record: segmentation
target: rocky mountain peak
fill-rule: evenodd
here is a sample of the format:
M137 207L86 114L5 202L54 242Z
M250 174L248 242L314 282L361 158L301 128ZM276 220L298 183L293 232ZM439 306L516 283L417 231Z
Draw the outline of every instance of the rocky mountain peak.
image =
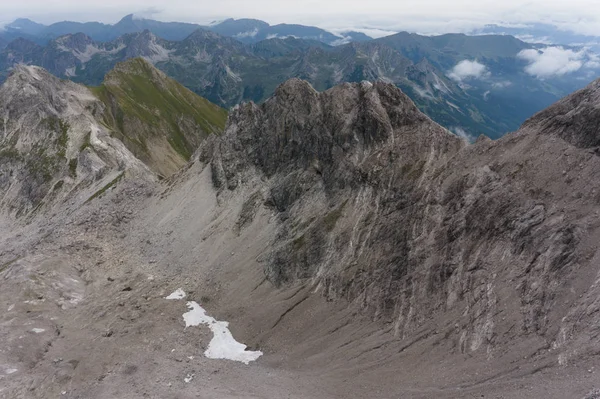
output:
M108 112L105 116L107 123L126 138L125 143L133 153L160 175L168 176L176 171L188 161L191 155L205 137L213 133L220 133L225 125L226 111L198 96L161 72L145 59L138 57L117 64L113 70L107 74L102 85L94 89L95 94L107 105Z
M13 80L19 82L29 81L33 79L38 81L42 80L42 77L51 77L53 76L42 68L34 65L16 64L13 69L6 82ZM55 76L54 79L58 79ZM52 81L52 78L49 80Z
M234 108L230 114L229 124L216 155L229 160L217 163L223 168L215 171L216 180L220 185L226 182L228 187L236 187L249 161L268 176L288 171L317 171L327 186L352 184L365 179L375 164L383 164L401 156L405 162L416 162L433 152L441 159L456 152L462 145L460 140L422 114L408 97L393 85L382 82L345 83L319 94L309 83L298 79L290 79L275 90L274 96L261 105L249 103Z
M298 78L291 78L277 87L272 98L270 100L271 102L280 104L282 106L287 106L294 107L303 105L306 107L318 99L319 94L312 86L309 82ZM298 110L302 113L302 108Z
M306 283L332 301L349 301L390 326L395 336L412 342L428 329L436 336L442 319L448 327L445 339L456 353L494 353L535 336L559 349L559 363L569 356L563 332L580 328L578 316L598 294L592 278L577 288L579 292L568 293L563 282L583 268L596 276L597 215L589 212L597 206L597 183L592 177L600 169L599 159L560 140L552 140L542 131L522 131L495 142L481 139L470 147L422 114L396 86L380 82L346 83L320 93L301 80L293 79L276 88L275 95L259 106L250 102L233 110L224 135L208 141L199 152L201 165L207 165L222 204L242 203L237 226L248 225L263 203L269 208L270 224L275 219L276 231L259 256L266 279L281 290ZM596 83L582 100L564 108L564 115L585 111L580 124L596 111ZM500 317L498 309L515 309ZM547 154L566 154L550 161ZM516 361L524 359L518 349ZM582 332L582 341L591 335Z
M197 29L182 41L183 48L188 49L201 48L215 55L228 54L233 52L245 55L249 54L248 47L236 39L230 37L226 37L211 31L203 29Z
M22 37L19 37L14 40L8 43L6 49L8 52L15 51L21 53L25 53L30 51L33 49L41 49L42 47L35 43Z
M434 72L436 68L432 65L430 61L425 58L424 58L414 66L416 70L426 73Z
M22 64L17 64L2 87L2 92L5 97L4 101L9 101L7 104L10 108L23 106L29 103L33 97L37 103L53 113L57 110L62 110L66 105L63 98L58 94L67 87L71 88L77 86L69 82L62 82L61 80L40 67Z
M143 57L150 62L154 63L167 60L169 57L170 50L168 42L159 38L150 31L148 30L141 31L143 32L127 34L122 37L123 42L126 44L124 52L125 58Z
M3 193L0 208L14 215L25 215L44 206L50 206L65 198L73 187L79 186L82 192L87 188L92 189L95 183L106 178L114 178L115 174L127 169L149 175L150 171L126 149L122 142L113 138L94 114L102 114L104 108L101 102L85 87L69 81L62 81L41 68L33 66L17 65L9 78L0 88L0 146L2 153L0 157L0 192Z

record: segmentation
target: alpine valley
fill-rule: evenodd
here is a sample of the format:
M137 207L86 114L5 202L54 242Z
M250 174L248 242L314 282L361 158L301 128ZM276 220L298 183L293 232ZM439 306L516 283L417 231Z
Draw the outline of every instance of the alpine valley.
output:
M535 107L521 97L520 107L537 108L569 87L568 79L541 79L523 57L543 54L543 50L509 36L421 36L403 33L379 39L338 45L288 37L246 43L197 28L182 40L163 40L148 30L127 33L109 41L96 41L82 33L69 33L42 44L18 37L3 50L4 76L0 94L0 398L12 399L206 398L210 399L551 398L599 399L600 386L600 78L527 118L516 130L494 140L482 135L470 143L435 121L497 136L518 123L519 106L501 103L525 94L525 85L540 96ZM575 76L593 70L594 55L586 53Z

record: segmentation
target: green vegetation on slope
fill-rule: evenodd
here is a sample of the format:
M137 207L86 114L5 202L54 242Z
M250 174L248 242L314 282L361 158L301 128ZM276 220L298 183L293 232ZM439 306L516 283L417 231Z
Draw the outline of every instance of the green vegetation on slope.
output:
M125 144L133 153L159 172L164 172L165 166L156 164L162 161L151 156L163 138L171 148L158 148L160 152L167 150L164 158L179 157L182 163L188 161L194 151L203 139L210 134L218 134L223 131L227 117L226 110L195 94L157 70L150 64L139 57L117 65L114 70L108 73L103 84L90 90L108 107L104 117L104 122Z

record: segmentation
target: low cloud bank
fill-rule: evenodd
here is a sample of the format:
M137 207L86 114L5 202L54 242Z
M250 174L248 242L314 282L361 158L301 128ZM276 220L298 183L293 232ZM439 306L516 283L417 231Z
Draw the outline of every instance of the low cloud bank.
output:
M238 38L255 37L259 32L258 28L254 28L256 29L250 31L239 33L233 36L233 37ZM275 36L277 36L276 34Z
M591 53L586 49L578 50L566 49L557 45L556 47L548 47L541 49L532 49L522 50L517 56L529 63L525 68L526 73L541 79L564 75L576 72L583 68L591 68L595 69L600 67L600 58L595 54Z

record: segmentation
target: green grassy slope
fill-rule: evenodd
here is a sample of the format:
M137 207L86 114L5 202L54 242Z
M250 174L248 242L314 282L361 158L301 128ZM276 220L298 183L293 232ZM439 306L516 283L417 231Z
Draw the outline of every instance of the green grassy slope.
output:
M135 58L119 64L107 74L102 85L90 89L107 106L103 116L104 122L125 144L133 153L159 174L168 175L173 173L188 160L201 141L210 134L218 134L223 131L227 117L226 110L193 93L174 80L169 78L146 61L140 58Z

